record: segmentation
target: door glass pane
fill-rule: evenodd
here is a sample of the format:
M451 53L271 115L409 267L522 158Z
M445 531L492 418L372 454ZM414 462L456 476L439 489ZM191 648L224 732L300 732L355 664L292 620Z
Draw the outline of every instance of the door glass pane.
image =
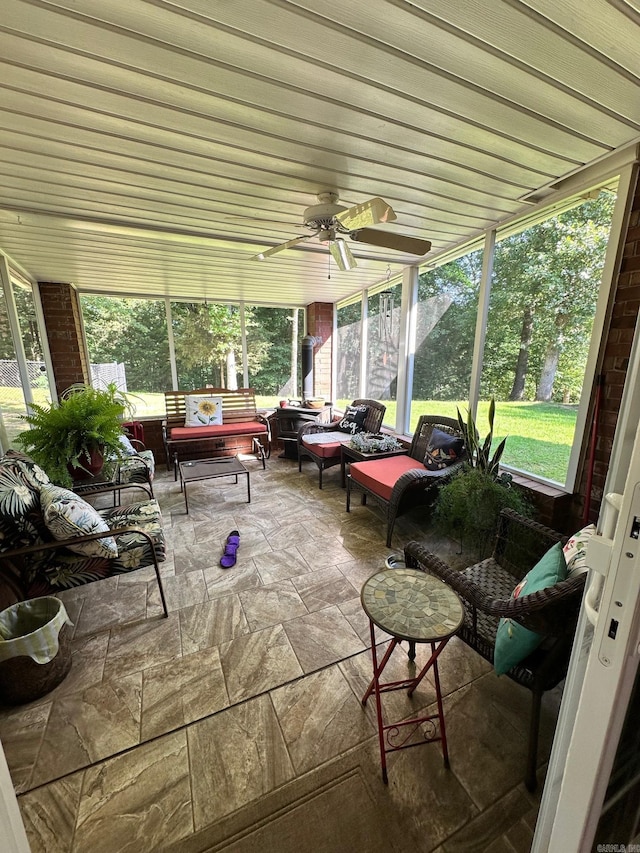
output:
M297 308L276 308L253 306L245 306L245 323L246 327L249 386L255 389L257 402L260 407L276 407L280 399L297 398L301 395L301 344L304 331L304 310Z
M28 377L32 395L33 401L40 404L50 402L51 397L39 330L37 324L32 286L17 280L12 280L13 290L21 336L27 364Z
M14 446L13 441L16 435L27 427L20 418L27 413L13 340L10 328L6 302L3 290L0 286L0 409L2 416L0 427L0 441L4 450Z
M502 462L515 468L563 484L566 480L599 290L615 197L610 191L601 191L598 197L497 242L496 247L481 384L480 424L487 423L483 412L492 396L496 399L496 441L508 435Z
M360 373L361 330L362 302L360 300L337 310L336 385L336 405L342 410L355 399L359 398Z
M388 288L384 291L368 297L366 381L366 397L382 402L386 407L384 421L386 425L394 426L396 421L396 408L401 302L402 286L401 282Z
M20 418L27 413L25 396L16 356L16 351L10 328L6 301L4 293L0 291L0 410L2 414L0 422L0 440L3 450L14 445L14 437L28 427ZM31 285L11 274L11 284L22 342L25 354L28 379L33 401L40 404L48 403L51 399L50 392L39 332L37 325L33 293Z
M419 277L416 322L416 344L411 407L410 432L414 432L419 417L424 414L439 414L455 418L457 407L465 411L468 404L475 331L483 258L483 252L478 250L433 270L422 272Z
M81 304L91 367L92 383L97 388L114 381L120 389L129 393L136 417L165 414L164 391L172 389L165 307L164 300L134 299L82 295Z
M625 845L635 844L635 849L640 849L638 842L640 838L640 733L638 727L640 716L640 670L636 669L635 679L606 792L605 798L593 844L598 844L600 849L610 849L606 843L615 839L620 850L625 849ZM628 845L627 850L633 849Z

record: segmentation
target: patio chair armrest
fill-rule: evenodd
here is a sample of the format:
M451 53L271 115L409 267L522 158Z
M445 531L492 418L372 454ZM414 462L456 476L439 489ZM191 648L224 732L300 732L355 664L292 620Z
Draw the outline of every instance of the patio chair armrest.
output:
M432 485L443 482L451 476L459 468L462 463L457 463L444 469L433 471L426 468L419 468L411 469L402 474L394 484L390 500L391 503L397 503L406 489L413 485L417 485L421 483L426 487Z
M255 416L255 420L259 422L266 426L267 432L267 439L270 444L271 440L271 424L268 418L264 415L258 412L257 412Z
M139 528L121 528L123 529L110 530L88 534L84 534L72 537L62 540L53 540L6 551L0 553L0 561L18 556L21 556L46 550L54 550L72 545L85 543L90 541L113 536L121 533L134 531ZM145 533L142 530L137 532Z
M416 541L410 541L404 548L406 565L434 575L439 578L459 594L461 598L484 612L497 616L507 615L501 612L507 608L508 600L494 599L481 588L467 579L462 572L451 567L436 555L429 551L420 543Z

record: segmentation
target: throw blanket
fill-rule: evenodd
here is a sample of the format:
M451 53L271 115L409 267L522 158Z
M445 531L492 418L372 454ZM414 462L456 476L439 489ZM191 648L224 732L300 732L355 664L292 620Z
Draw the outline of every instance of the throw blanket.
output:
M311 444L342 443L348 443L352 437L351 433L347 433L342 431L327 431L303 436L303 443L311 445Z

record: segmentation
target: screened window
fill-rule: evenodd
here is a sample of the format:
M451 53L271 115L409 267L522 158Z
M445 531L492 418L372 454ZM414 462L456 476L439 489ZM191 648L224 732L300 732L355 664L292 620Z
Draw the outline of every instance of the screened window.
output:
M128 392L137 417L165 414L164 391L171 388L171 374L166 320L165 303L160 300L122 298L81 295L81 305L91 369L92 384L99 388L112 381L121 389Z
M360 366L362 302L360 300L337 310L337 341L336 354L337 360L336 371L336 403L341 408L360 397Z
M384 424L395 424L397 391L402 284L398 283L378 293L368 296L366 379L366 396L386 404Z
M254 388L259 406L266 407L277 406L280 399L297 398L301 395L301 343L304 332L304 310L297 308L279 308L252 306L245 306L245 315L249 386Z
M171 311L176 364L179 389L194 389L208 386L235 389L242 386L242 351L240 311L238 306L219 304L171 302Z
M410 431L414 431L420 414L440 414L456 418L456 407L466 408L468 404L479 293L482 269L482 251L476 251L435 269L421 273L419 278L416 320L416 342L411 400Z
M490 397L496 397L496 438L508 436L503 463L561 484L566 481L585 375L586 366L615 197L610 191L603 191L598 196L496 243L481 384L480 419Z

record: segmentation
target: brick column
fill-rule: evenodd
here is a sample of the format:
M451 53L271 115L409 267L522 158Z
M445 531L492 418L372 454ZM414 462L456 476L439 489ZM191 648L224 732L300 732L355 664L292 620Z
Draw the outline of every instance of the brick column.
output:
M623 389L626 378L637 319L640 308L640 181L636 188L627 234L622 236L624 248L619 274L614 285L615 290L609 326L603 335L600 373L602 377L601 404L595 451L593 476L591 492L590 519L595 522L598 516L608 471L614 436L617 424ZM585 504L591 437L589 436L583 449L584 469L577 488L573 511L577 520ZM591 394L595 398L597 388Z
M313 362L314 396L324 397L330 399L331 393L332 346L333 322L333 303L313 303L307 306L307 330L309 335L319 338L321 342L314 347L314 357Z
M81 312L78 296L74 287L69 283L38 283L42 305L47 337L51 357L56 389L58 395L74 383L90 383L89 359L85 348L80 318Z

